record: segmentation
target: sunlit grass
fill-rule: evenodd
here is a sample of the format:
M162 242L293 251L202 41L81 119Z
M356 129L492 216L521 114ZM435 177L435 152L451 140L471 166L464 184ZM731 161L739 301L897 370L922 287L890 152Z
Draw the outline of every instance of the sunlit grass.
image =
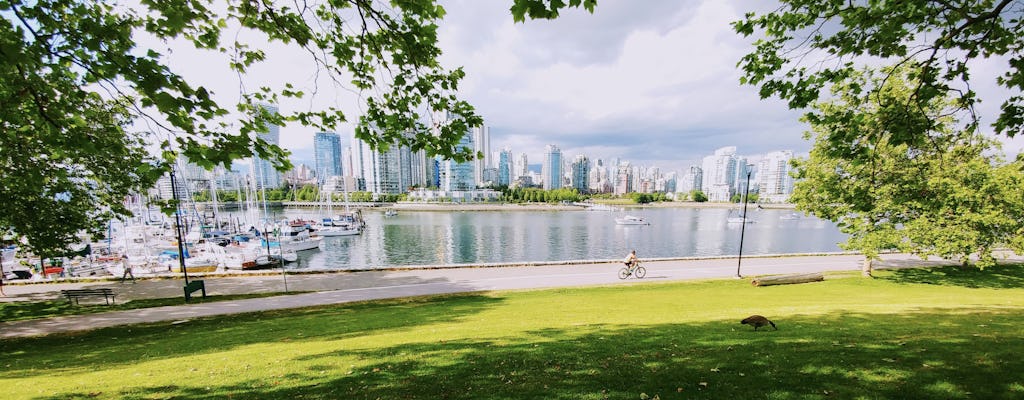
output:
M639 399L641 394L663 398L1019 398L1024 387L1024 361L1017 355L1024 344L1024 290L1011 286L1009 276L1024 276L1017 266L976 275L971 288L941 274L922 275L917 271L884 272L881 279L840 278L812 284L760 287L733 280L439 296L202 319L183 323L111 328L86 333L4 341L0 346L4 397L14 399L116 398L239 399L395 399L501 399L524 398L569 399ZM738 321L755 312L773 319L780 330L755 332Z

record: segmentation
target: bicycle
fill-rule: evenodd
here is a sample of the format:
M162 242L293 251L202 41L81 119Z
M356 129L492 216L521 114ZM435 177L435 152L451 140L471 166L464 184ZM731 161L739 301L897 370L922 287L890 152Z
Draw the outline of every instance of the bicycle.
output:
M632 275L639 279L646 277L646 269L641 265L640 261L636 261L632 267L624 267L619 270L618 277L623 280L627 278Z

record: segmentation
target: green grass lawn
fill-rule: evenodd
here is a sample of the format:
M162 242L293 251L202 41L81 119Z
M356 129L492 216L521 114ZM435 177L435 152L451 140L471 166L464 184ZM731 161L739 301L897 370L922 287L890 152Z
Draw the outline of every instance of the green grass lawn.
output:
M0 345L0 390L5 399L639 399L729 398L814 399L882 398L1024 398L1024 305L1024 267L1014 266L966 272L955 269L884 271L879 279L833 278L810 284L754 287L741 280L664 283L645 282L604 287L439 296L231 316L190 321L104 329L86 333L2 341ZM762 314L774 320L780 330L756 331L737 322L750 314Z
M127 302L117 301L108 306L102 297L82 299L79 304L74 304L63 298L51 300L31 301L0 302L0 321L13 321L46 318L61 316L99 313L106 312L186 304L183 297L132 300ZM209 296L205 297L197 296L192 297L190 304L197 304L233 300L297 294L306 292L291 292L289 293L262 293Z

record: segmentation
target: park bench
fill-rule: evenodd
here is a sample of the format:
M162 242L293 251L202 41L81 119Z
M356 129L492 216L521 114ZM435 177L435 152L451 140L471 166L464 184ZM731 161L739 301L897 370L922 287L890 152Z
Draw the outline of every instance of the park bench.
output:
M116 295L111 288L100 288L98 289L75 289L61 290L61 295L67 298L69 302L73 302L77 305L80 298L87 297L104 297L106 304L110 305Z

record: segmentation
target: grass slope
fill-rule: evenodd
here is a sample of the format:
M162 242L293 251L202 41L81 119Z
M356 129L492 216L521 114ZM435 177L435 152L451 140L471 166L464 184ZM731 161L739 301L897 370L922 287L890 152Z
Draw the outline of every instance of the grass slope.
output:
M978 272L950 269L894 271L879 279L841 278L813 284L761 287L733 280L440 296L212 318L181 323L103 329L82 334L11 340L0 343L0 387L6 399L339 399L594 399L769 398L773 399L860 398L1024 398L1024 362L1018 352L1024 345L1024 269L1013 265ZM755 312L773 318L780 330L755 332L737 321Z

